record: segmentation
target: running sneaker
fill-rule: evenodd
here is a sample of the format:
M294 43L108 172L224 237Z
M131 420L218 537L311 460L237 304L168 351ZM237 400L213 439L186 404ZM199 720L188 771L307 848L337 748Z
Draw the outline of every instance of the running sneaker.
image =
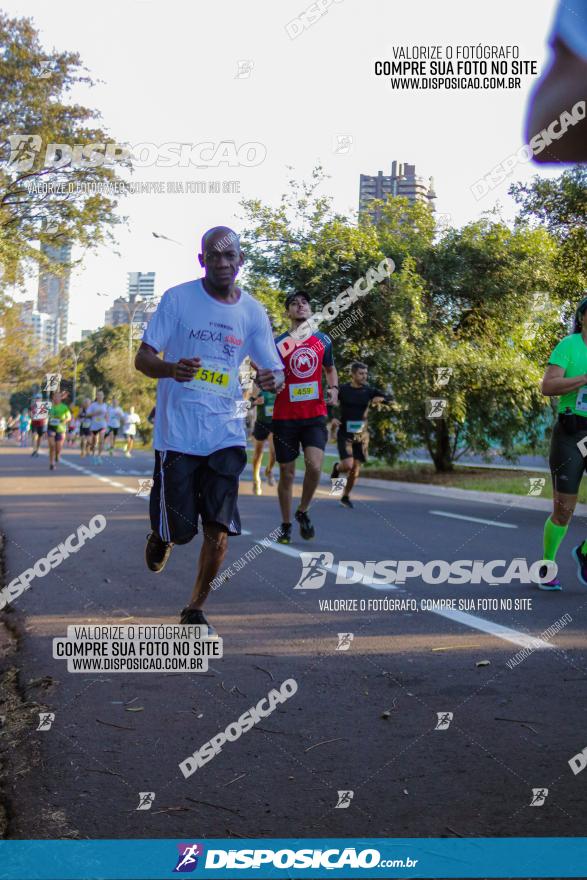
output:
M539 581L537 585L539 589L546 591L561 591L562 587L561 583L558 577L555 577L549 581L545 582ZM547 566L542 566L539 571L539 577L545 577L547 570Z
M305 540L310 540L314 538L315 534L315 529L306 511L303 512L298 509L295 514L296 521L299 523L301 537Z
M201 609L191 609L187 607L182 610L180 620L180 624L185 625L194 625L207 626L208 630L207 638L212 639L218 639L219 637L218 632L209 622Z
M354 505L351 501L348 495L343 495L340 499L340 504L349 509L353 509Z
M38 451L37 450L33 450L31 455L33 456L31 457L34 457L38 455Z
M572 555L577 563L577 578L583 585L587 586L587 554L583 553L581 549L582 547L582 543L572 550Z
M111 447L108 452L109 456L113 456L114 452L114 451Z
M556 577L548 582L539 582L537 587L541 590L548 591L558 591L562 590L562 586L560 580Z
M155 532L151 532L147 537L147 542L145 552L145 558L147 566L150 570L156 573L160 573L166 565L172 549L173 543L164 542Z
M51 463L49 467L50 470L55 470L55 464Z
M260 479L254 479L253 482L253 494L258 496L262 494L262 490L261 483Z
M128 451L124 453L125 457L130 458L132 457L130 451L129 453Z
M337 479L339 476L339 464L338 462L334 464L334 465L331 472L331 479Z
M274 476L272 471L266 468L265 473L266 478L269 486L274 486L275 482Z
M291 523L282 523L280 527L280 534L276 541L281 544L291 544L291 533L292 527Z

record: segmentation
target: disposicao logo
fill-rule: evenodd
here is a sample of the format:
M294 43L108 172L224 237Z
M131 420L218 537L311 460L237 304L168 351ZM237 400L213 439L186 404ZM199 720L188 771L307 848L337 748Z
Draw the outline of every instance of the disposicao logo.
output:
M174 873L185 873L194 871L198 864L198 858L202 856L204 852L203 846L198 843L183 843L177 845L179 852L177 864L173 870Z

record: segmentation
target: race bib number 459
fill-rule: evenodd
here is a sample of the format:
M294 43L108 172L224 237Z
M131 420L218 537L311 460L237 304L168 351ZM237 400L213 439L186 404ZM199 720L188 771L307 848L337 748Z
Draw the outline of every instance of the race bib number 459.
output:
M317 380L312 382L292 384L289 387L289 392L290 402L299 402L307 400L317 399L319 396Z

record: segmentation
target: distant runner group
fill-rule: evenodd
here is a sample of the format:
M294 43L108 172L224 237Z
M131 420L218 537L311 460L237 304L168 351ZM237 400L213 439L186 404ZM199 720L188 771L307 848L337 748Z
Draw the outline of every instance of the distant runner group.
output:
M117 438L120 433L124 441L123 453L130 458L141 419L132 404L126 413L114 397L109 404L105 401L103 391L97 391L95 401L85 398L80 406L66 404L67 392L53 391L48 399L43 399L41 393L35 394L28 410L23 410L19 418L19 446L25 447L32 443L32 458L39 455L43 438L47 436L49 455L49 468L54 471L58 464L64 444L71 449L79 442L81 457L90 457L92 464L103 464L103 452L113 455Z

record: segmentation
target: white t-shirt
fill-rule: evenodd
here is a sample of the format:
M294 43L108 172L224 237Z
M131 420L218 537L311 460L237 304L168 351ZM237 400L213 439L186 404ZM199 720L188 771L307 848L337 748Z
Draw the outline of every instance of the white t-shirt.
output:
M117 406L118 407L108 407L108 427L119 428L121 423L121 418L123 417L124 413L121 407Z
M107 426L107 421L108 407L106 403L99 403L95 400L86 410L87 415L91 417L90 430L95 431L105 429Z
M283 370L283 365L275 346L269 321L263 307L243 289L238 303L222 303L207 294L200 279L181 284L166 291L143 336L143 341L158 352L164 352L164 361L176 362L182 358L200 357L203 365L191 382L181 383L171 379L158 379L154 439L154 449L161 451L176 451L194 455L208 455L220 449L235 446L246 447L245 421L238 415L237 401L243 400L239 379L239 366L248 354L262 369Z
M123 413L123 433L130 436L136 436L136 426L140 424L141 420L140 416L136 413Z

